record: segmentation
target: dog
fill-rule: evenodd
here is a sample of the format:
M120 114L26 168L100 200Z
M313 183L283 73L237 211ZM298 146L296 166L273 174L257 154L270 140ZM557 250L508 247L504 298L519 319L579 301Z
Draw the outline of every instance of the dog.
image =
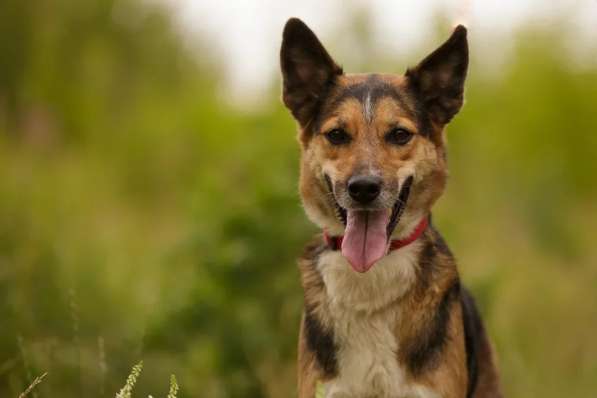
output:
M331 398L407 397L496 398L502 396L493 350L472 297L461 285L454 257L431 221L430 210L445 188L447 176L445 127L462 107L464 86L468 65L467 29L461 25L455 28L449 39L405 74L345 74L324 48L314 33L299 19L292 18L285 24L280 55L283 85L282 100L297 122L301 149L300 194L306 215L324 232L307 246L299 264L304 295L304 306L298 343L298 394L300 398L326 397Z

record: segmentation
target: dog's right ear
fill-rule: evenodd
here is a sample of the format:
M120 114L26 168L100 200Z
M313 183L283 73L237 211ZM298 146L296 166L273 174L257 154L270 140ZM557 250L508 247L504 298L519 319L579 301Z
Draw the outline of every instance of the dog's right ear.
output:
M296 18L292 18L287 21L284 29L280 57L283 82L283 102L303 128L313 119L320 101L336 77L342 74L342 69L336 64L315 35L302 21Z

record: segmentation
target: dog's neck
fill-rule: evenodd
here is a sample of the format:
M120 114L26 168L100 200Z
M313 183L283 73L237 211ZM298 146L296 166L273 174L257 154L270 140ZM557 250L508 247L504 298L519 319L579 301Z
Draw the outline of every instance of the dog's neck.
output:
M370 313L380 310L401 297L412 286L416 279L417 262L421 248L421 241L416 241L402 249L391 252L383 258L367 272L362 274L354 271L339 251L329 250L321 254L317 266L324 282L326 292L330 305L357 311Z
M392 240L407 243L398 249L391 251L368 271L362 274L354 271L337 247L331 248L322 254L318 261L317 268L323 279L327 296L333 303L360 311L372 312L378 310L392 302L397 300L415 283L421 244L422 236L427 228L427 222L430 218L429 214L416 212L406 212L392 236Z

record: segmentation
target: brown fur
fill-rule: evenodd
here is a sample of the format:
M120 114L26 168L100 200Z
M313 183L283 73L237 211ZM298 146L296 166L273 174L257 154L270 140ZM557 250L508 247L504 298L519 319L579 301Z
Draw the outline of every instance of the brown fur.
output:
M403 215L392 233L394 238L402 238L411 233L415 221L428 216L432 206L442 193L446 184L447 170L444 128L462 106L468 55L465 28L458 27L450 39L403 76L374 74L346 75L332 59L313 33L299 20L291 19L285 28L281 56L284 83L283 100L299 123L302 152L300 190L302 200L309 217L323 229L331 233L342 233L344 226L338 210L357 206L347 192L347 181L354 175L375 175L383 181L381 194L371 205L371 209L392 208L408 177L413 181ZM378 308L372 308L367 313L400 314L400 320L394 330L395 341L399 343L395 361L406 371L406 383L424 387L444 397L477 398L501 397L498 378L490 345L471 298L461 286L454 258L437 231L431 225L419 239L414 278L396 298ZM336 338L334 318L334 297L330 297L320 269L322 255L330 250L318 236L307 248L299 263L305 300L305 307L299 336L299 398L314 397L316 383L335 379L339 374L338 354L342 348ZM412 134L408 142L396 144L389 133L398 128ZM339 144L331 142L329 134L338 129L344 133L347 141Z

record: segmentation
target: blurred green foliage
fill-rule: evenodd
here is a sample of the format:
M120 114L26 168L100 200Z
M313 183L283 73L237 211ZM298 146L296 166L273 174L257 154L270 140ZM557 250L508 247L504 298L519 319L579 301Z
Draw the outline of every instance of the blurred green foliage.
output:
M50 372L35 392L40 397L113 397L133 364L144 358L146 368L135 389L140 396L168 394L168 375L178 374L182 396L217 397L286 397L294 395L296 340L302 300L295 260L314 229L305 219L297 195L298 152L294 124L273 92L264 109L250 115L217 100L216 84L221 78L214 57L201 45L191 50L183 42L165 11L146 2L45 0L34 3L6 0L0 6L0 331L0 396L17 396L39 373ZM597 69L572 66L554 29L521 31L511 58L497 74L484 73L482 64L472 64L465 108L449 128L451 182L436 210L434 217L460 261L463 278L477 296L498 352L506 391L510 397L589 397L597 388L597 245L593 242L597 220L595 161L597 154ZM384 70L403 71L405 66L384 58Z

